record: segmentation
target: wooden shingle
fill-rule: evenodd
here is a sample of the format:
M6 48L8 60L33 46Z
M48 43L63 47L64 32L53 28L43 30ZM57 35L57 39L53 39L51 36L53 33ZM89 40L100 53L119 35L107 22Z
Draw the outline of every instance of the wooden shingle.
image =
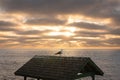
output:
M68 57L52 56L34 56L32 59L25 64L19 69L15 72L15 75L30 77L42 79L57 80L73 80L80 77L81 76L76 75L79 73L83 74L87 73L91 72L89 73L94 73L94 75L103 75L103 72L90 58L86 57Z

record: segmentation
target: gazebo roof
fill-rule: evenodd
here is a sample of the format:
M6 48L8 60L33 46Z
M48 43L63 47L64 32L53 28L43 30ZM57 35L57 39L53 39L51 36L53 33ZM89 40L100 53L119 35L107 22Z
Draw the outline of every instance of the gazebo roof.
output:
M72 80L78 78L84 77L86 75L79 75L81 74L85 74L87 73L87 76L92 76L91 75L92 74L97 75L103 75L103 71L88 57L69 57L53 56L35 56L25 64L19 69L15 72L15 75L24 76L30 77L43 79L62 80ZM88 75L89 72L90 74L90 75Z

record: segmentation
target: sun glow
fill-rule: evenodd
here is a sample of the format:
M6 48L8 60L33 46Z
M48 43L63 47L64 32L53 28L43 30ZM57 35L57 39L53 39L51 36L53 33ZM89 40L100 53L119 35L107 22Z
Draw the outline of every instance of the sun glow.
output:
M51 33L47 33L47 35L52 36L65 36L68 37L76 35L75 34L71 32L49 32Z
M73 32L77 31L77 28L73 27L65 27L65 30L69 31L73 33Z

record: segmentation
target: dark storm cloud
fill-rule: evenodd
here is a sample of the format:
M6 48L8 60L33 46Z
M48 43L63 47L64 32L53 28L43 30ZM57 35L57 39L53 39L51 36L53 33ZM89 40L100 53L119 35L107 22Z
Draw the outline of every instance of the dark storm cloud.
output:
M107 26L95 24L91 23L80 22L76 22L68 25L73 26L74 26L78 28L90 29L93 30L91 29L100 30L104 30L108 27Z
M18 25L11 22L1 21L0 22L0 31L15 31L16 30L15 27L16 26Z

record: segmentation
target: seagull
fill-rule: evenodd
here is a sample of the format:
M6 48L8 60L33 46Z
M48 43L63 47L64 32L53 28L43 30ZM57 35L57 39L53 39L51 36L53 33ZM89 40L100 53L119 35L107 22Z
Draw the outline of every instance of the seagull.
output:
M63 55L63 49L62 49L56 53L54 54L56 55L60 55L60 57L62 53Z

